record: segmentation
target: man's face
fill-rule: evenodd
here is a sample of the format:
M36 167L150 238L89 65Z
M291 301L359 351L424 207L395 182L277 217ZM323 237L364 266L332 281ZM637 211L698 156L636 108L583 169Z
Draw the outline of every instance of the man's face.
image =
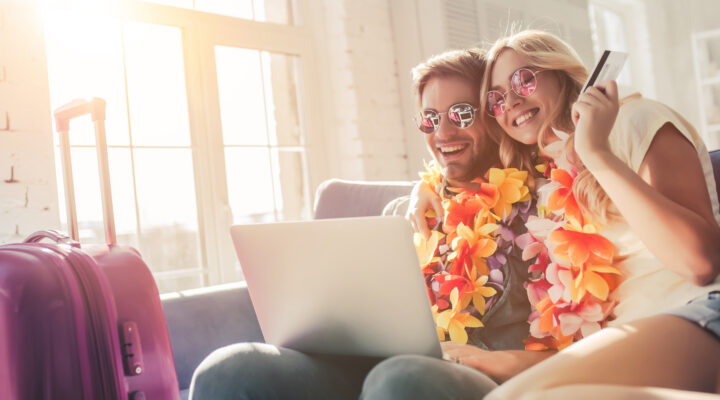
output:
M478 93L474 93L471 84L462 78L450 76L432 78L424 88L421 99L422 110L434 110L442 113L439 126L435 132L425 135L425 140L429 150L442 168L445 175L450 182L469 182L478 177L482 176L497 158L497 151L489 156L485 154L490 150L496 148L491 143L480 122L477 113L482 111L477 109L475 120L471 125L465 128L461 128L449 121L447 112L450 107L459 103L469 103L474 107L478 107Z

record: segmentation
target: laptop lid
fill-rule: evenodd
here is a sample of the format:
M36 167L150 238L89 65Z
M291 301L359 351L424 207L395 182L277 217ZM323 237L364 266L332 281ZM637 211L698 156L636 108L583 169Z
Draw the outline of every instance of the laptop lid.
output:
M386 357L401 354L418 354L441 358L442 354L430 308L430 303L408 224L402 217L364 217L232 226L231 233L263 335L267 343L310 353L357 355Z

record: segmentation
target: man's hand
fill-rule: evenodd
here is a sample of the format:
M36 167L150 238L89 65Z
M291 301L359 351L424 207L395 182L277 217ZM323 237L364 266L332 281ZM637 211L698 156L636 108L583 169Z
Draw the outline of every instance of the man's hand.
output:
M555 354L555 351L536 351L516 350L494 351L484 350L472 345L443 342L441 346L444 353L450 359L483 372L498 383L502 383L530 367Z
M438 219L442 218L444 212L440 197L434 192L432 188L422 181L421 181L413 188L408 206L408 210L405 217L410 223L414 231L422 234L425 238L429 238L430 232L425 215L428 210L433 209Z

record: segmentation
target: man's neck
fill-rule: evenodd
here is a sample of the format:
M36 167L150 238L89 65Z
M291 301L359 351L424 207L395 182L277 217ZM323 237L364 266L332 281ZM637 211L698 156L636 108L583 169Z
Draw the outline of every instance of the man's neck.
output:
M447 182L449 187L461 188L471 190L479 190L480 188L480 184L476 182L471 181L467 181L453 180L448 179Z

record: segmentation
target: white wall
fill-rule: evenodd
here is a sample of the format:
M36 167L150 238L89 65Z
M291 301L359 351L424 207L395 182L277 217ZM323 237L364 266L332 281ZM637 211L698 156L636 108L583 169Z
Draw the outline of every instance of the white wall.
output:
M59 219L50 112L50 104L42 25L41 19L31 1L15 0L3 0L0 4L0 72L0 94L0 118L9 120L9 130L0 130L0 242L17 241L37 230L51 228L59 228ZM15 182L9 182L12 168Z
M330 176L347 179L372 180L407 180L405 139L402 133L404 116L400 109L401 94L398 88L398 68L396 64L396 45L390 20L390 0L323 0L324 14L320 20L324 22L324 29L320 29L319 46L319 59L323 69L321 79L324 102L323 109Z

